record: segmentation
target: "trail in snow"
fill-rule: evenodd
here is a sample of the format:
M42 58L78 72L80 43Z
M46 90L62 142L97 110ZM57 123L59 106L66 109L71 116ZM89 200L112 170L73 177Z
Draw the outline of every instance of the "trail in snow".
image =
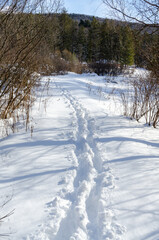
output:
M5 206L4 213L16 208L15 212L3 226L3 230L11 226L11 240L118 240L150 239L159 240L158 226L159 218L159 195L158 190L159 174L159 156L158 131L127 119L121 116L121 104L118 93L111 97L111 93L114 86L111 82L105 87L105 79L101 77L69 73L68 75L51 77L49 94L40 91L32 113L33 113L35 129L32 137L22 129L17 133L13 134L1 141L0 152L1 167L0 172L0 185L1 195L6 196L9 191L13 193L13 199ZM119 90L126 91L127 87L126 82L119 79L117 86ZM90 84L92 90L88 93L88 83ZM44 78L42 84L48 80ZM126 226L126 230L121 225ZM100 89L99 94L96 92Z
M103 160L100 155L96 142L94 141L95 127L95 119L90 117L88 112L83 107L68 91L62 90L64 96L67 100L69 105L73 110L73 118L76 119L75 141L76 148L74 152L76 160L79 163L73 185L73 191L65 196L65 200L70 202L68 209L66 209L65 217L61 221L57 234L54 238L54 240L63 240L61 239L70 240L90 240L121 239L124 229L124 228L116 223L114 211L111 208L111 202L110 195L112 190L115 186L114 181L114 177L109 167L104 162L103 166Z
M70 240L107 240L111 239L116 240L121 240L124 232L124 228L116 223L115 215L114 211L111 207L111 193L115 186L114 177L111 169L108 164L105 163L106 159L103 160L100 154L95 138L96 126L95 119L90 117L89 112L72 96L70 92L61 88L56 83L56 88L60 90L66 106L71 109L72 127L72 132L69 137L72 139L71 141L75 146L69 157L75 163L76 169L69 171L61 181L67 183L66 187L62 189L56 197L52 201L47 204L48 211L50 212L48 221L38 229L36 233L28 235L25 240Z

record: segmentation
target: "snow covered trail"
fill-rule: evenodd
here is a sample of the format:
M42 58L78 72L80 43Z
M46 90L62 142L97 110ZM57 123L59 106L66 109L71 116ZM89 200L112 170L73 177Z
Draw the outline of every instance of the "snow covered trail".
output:
M1 194L8 195L8 191L13 193L10 201L7 205L4 212L9 210L15 208L15 212L10 219L12 226L8 223L2 230L11 233L11 240L49 240L53 239L58 240L69 239L67 240L79 239L102 240L106 238L111 238L119 239L122 232L121 227L116 224L113 211L110 207L110 193L114 187L113 175L110 168L103 164L103 160L100 156L94 137L96 132L95 119L83 105L71 93L71 91L63 89L58 82L55 87L54 79L50 83L50 87L49 92L45 91L39 92L38 100L35 104L33 111L34 118L32 122L34 129L32 138L29 132L26 134L22 126L19 132L1 140L0 154L2 162L0 185ZM84 88L88 94L86 83L84 83ZM9 225L10 230L6 229ZM20 217L22 220L19 224ZM45 77L43 81L45 85Z
M84 116L87 123L87 135L86 140L94 154L93 160L93 164L96 174L89 196L86 201L86 207L88 220L87 229L88 233L86 239L122 239L126 240L143 239L148 239L159 240L159 235L158 225L159 219L158 213L159 203L158 185L159 179L159 145L158 130L153 129L125 118L121 116L121 110L120 99L118 96L118 89L126 92L127 84L124 78L120 83L120 78L105 85L104 78L93 76L81 76L74 74L62 77L59 80L55 78L62 89L64 88L75 97L85 113ZM151 197L156 200L151 201ZM138 208L144 210L138 211Z
M116 223L113 210L109 206L111 200L110 197L110 192L114 187L114 177L109 167L105 164L103 167L103 160L101 157L94 138L95 130L95 119L90 117L88 111L67 91L63 89L63 94L68 100L69 104L74 110L74 114L76 119L76 123L75 146L76 144L75 154L78 162L78 166L76 176L74 180L74 191L68 195L68 199L72 202L66 214L66 217L62 221L57 236L53 239L60 240L64 239L77 240L96 240L115 239L120 239L124 229L120 225Z
M33 136L26 132L21 124L18 132L0 140L0 206L6 199L8 195L11 199L2 210L2 214L14 209L14 214L0 227L0 233L5 232L11 233L9 240L142 240L159 240L159 234L159 193L158 189L159 177L159 147L158 130L143 125L127 119L121 116L122 111L119 95L119 90L126 91L127 87L126 80L121 77L106 80L105 77L99 77L94 74L85 74L81 75L71 73L63 76L50 76L50 91L37 90L37 100L33 108L31 123L34 129ZM42 79L42 85L47 82L48 77Z

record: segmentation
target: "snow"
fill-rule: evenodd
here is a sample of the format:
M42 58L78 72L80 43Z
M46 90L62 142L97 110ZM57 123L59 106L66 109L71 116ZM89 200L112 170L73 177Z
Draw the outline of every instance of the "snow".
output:
M50 76L50 89L43 90L43 86L47 83L48 77L42 77L42 87L37 90L37 99L32 109L30 126L33 130L33 134L26 132L22 124L17 132L6 137L0 139L0 205L7 204L1 209L0 216L14 210L14 214L7 218L0 226L0 233L10 233L8 239L17 240L124 240L159 240L159 192L158 188L159 178L159 147L158 130L128 119L122 116L122 107L120 97L120 91L127 91L127 81L130 76L108 77L100 77L95 74L82 74L68 73L67 75L57 76ZM144 70L137 69L133 73L133 77L144 74Z

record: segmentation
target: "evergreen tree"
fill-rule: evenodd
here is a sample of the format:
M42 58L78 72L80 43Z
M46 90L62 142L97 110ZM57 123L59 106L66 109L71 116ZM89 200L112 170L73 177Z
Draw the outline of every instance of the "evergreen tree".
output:
M100 40L100 59L103 60L109 60L110 57L109 56L109 31L107 22L106 20L102 23L101 27Z
M130 65L134 64L134 54L135 56L134 48L134 44L133 35L131 30L130 27L126 26L127 27L123 27L122 30L121 35L122 33L122 40L121 53L121 57L120 62L124 65Z
M81 19L79 25L79 26L83 26L83 27L87 28L91 27L91 24L89 20L85 20L85 21Z
M115 60L116 62L120 62L121 56L121 44L122 44L120 31L121 27L117 26L116 28L115 26L114 32L112 34L113 41L112 52L112 60Z
M59 48L61 52L65 49L69 50L70 52L72 49L72 24L73 20L69 17L67 13L64 11L59 17L59 25L60 27L59 32L60 30L59 39Z
M100 58L103 60L107 60L109 61L114 60L119 61L120 57L120 44L121 46L120 39L120 32L118 27L115 27L113 22L111 21L108 22L106 19L102 24L101 27L101 35L100 40L101 38L100 45Z
M44 44L45 44L50 52L51 53L55 53L57 45L58 45L59 38L58 37L60 33L59 30L59 23L58 19L56 15L54 15L50 18L49 18L47 22L45 22L45 26L44 27L46 34L44 38L44 39L41 49L42 47L41 52L44 51L44 54L46 54L46 49L44 48Z
M68 50L72 51L70 52L73 53L77 53L77 50L78 40L79 42L78 37L78 27L79 29L78 24L78 22L74 21L73 21L69 24L71 24L70 31L70 33L71 37L70 42L71 45Z
M88 50L88 54L87 59L90 61L95 61L99 60L100 50L100 25L99 21L95 18L93 16L92 24L91 22L91 27L89 28L88 41L88 46L87 44Z
M86 61L87 53L87 32L88 32L86 28L84 26L80 26L78 32L78 39L77 50L76 52L80 61Z

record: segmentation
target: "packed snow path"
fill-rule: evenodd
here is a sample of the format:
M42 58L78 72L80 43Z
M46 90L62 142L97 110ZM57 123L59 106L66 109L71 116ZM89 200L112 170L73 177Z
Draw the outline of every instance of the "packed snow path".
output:
M114 188L113 176L109 167L105 165L103 167L103 160L102 160L94 138L95 126L95 118L90 118L88 113L78 101L67 91L63 91L63 95L67 98L69 106L73 111L73 117L76 121L72 123L76 126L75 135L75 144L76 148L74 153L78 165L73 185L75 190L66 197L71 203L69 208L66 212L66 216L61 223L56 236L54 239L58 240L62 239L79 240L85 240L89 239L94 240L103 240L107 238L120 239L119 235L122 235L123 229L115 222L113 210L109 208L110 201L110 195L109 191Z
M32 124L34 131L33 136L24 132L22 127L19 132L1 140L0 152L1 166L0 190L4 200L8 195L11 199L3 210L8 211L15 209L14 213L4 225L0 232L11 232L10 239L15 240L118 240L159 240L159 223L159 194L158 190L159 176L159 152L158 131L121 117L121 105L119 95L119 90L125 91L127 86L123 79L107 79L107 84L105 77L98 77L94 75L79 75L71 73L65 76L50 77L50 87L49 92L39 90L38 98L40 102L34 105Z

